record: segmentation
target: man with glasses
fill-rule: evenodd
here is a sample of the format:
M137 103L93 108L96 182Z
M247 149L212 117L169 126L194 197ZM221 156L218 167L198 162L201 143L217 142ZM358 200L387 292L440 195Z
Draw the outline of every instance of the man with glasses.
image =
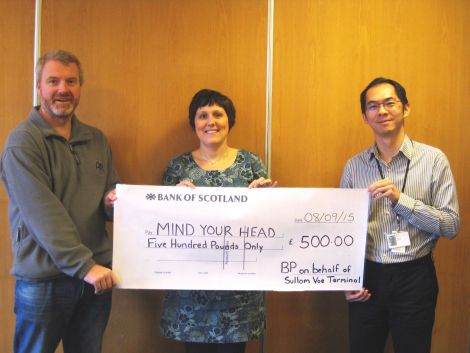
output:
M375 78L362 92L360 97L363 120L371 127L375 137L374 145L350 159L345 166L341 181L341 188L367 188L371 196L367 237L366 257L363 290L344 292L349 304L350 353L382 353L389 332L391 332L395 353L430 353L438 287L432 253L440 235L452 240L458 232L460 225L458 205L455 185L449 163L443 152L436 148L411 140L405 133L404 124L411 111L405 89L396 81L384 78Z

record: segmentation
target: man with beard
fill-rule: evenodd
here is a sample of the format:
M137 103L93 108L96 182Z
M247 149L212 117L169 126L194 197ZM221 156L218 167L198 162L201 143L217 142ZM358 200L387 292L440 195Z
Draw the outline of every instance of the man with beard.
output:
M111 290L116 284L116 278L110 268L112 247L106 233L105 223L112 215L112 207L116 198L114 189L118 179L112 163L110 146L101 131L79 121L74 113L79 102L83 76L80 62L73 54L60 50L47 53L37 61L36 86L41 106L34 107L28 118L12 131L7 140L1 160L0 171L2 180L9 197L9 221L12 239L13 260L12 273L16 277L15 304L16 324L14 342L14 353L53 353L62 339L65 353L100 353L102 344L102 338L109 316L111 305Z

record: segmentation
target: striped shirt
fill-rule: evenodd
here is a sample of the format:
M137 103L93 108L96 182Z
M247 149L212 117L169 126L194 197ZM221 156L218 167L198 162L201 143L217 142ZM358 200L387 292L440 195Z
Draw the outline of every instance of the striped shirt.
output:
M410 140L406 135L404 141L398 153L392 159L390 163L386 163L381 159L376 145L358 154L349 160L344 169L340 184L341 188L366 188L371 184L382 179L377 162L380 164L384 177L392 180L397 188L401 191L403 186L408 162L409 166L405 189L400 195L398 202L393 206L389 198L383 198L376 200L370 199L366 255L367 260L387 264L405 262L420 258L430 253L436 245L439 235L451 239L455 237L460 227L459 210L455 184L448 160L442 151L436 148ZM410 244L406 248L404 253L391 252L385 235L397 230L409 232Z

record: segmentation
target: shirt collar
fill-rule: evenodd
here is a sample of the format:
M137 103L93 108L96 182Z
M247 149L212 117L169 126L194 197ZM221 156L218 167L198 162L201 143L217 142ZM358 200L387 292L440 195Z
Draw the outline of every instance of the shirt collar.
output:
M413 143L411 139L406 135L397 155L401 154L407 158L409 160L411 160L413 153ZM380 159L380 155L376 144L375 142L374 145L369 148L369 161L373 161L375 158Z
M70 141L68 142L72 143L90 140L92 136L91 132L85 124L82 124L74 114L72 117L72 129ZM53 127L48 124L42 117L39 112L39 106L34 107L31 115L31 119L36 126L40 129L46 138L51 137L57 137L64 138L56 132Z

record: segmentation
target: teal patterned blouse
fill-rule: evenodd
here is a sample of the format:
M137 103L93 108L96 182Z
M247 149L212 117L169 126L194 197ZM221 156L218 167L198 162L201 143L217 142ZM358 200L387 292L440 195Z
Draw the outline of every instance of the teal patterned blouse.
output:
M165 336L179 341L190 342L225 343L245 342L259 337L265 326L265 309L263 292L247 291L230 291L178 290L176 291L166 291L163 301L163 306L160 324L161 333ZM163 181L164 185L175 185L184 180L190 180L195 186L214 187L246 187L254 180L267 175L261 160L257 155L245 150L238 150L236 158L233 164L225 170L207 171L199 167L192 157L190 152L186 153L171 160L164 174Z

